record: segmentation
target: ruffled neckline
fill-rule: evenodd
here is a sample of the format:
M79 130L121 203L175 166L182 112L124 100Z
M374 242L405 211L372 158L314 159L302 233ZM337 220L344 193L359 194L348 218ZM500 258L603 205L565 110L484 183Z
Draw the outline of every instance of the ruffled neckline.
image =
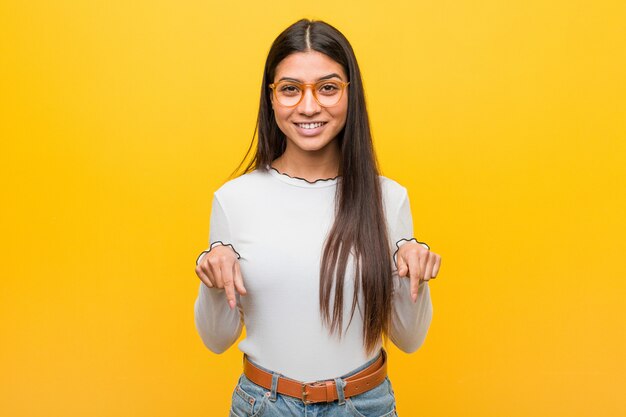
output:
M304 178L289 175L289 174L281 172L276 168L267 163L266 167L272 176L284 182L294 185L304 187L316 188L329 186L336 185L337 181L341 178L341 174L330 178L320 178L313 181L308 180Z

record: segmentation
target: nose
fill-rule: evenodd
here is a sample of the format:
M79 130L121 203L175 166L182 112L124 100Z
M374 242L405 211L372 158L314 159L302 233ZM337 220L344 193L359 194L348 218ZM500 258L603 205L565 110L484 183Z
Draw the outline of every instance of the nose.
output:
M307 86L304 90L302 99L298 106L298 109L301 114L310 115L314 114L320 111L321 107L315 98L313 94L313 87Z

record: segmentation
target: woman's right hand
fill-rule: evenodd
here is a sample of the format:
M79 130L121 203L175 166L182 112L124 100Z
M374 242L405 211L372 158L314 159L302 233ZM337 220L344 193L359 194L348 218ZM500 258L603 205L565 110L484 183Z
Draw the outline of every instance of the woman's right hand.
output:
M210 288L224 289L229 304L232 310L236 306L235 290L244 296L247 292L244 286L237 255L231 247L226 245L216 245L204 256L195 269L196 273L202 282Z

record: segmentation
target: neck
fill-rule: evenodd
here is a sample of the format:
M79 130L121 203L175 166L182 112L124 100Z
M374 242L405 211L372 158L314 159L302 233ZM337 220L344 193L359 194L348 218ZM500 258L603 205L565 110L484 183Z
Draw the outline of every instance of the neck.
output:
M304 151L302 152L292 151L288 145L285 152L271 163L271 166L275 168L282 173L285 173L291 176L303 178L312 181L322 178L333 178L339 175L340 153L335 141L325 148L328 148L317 151Z

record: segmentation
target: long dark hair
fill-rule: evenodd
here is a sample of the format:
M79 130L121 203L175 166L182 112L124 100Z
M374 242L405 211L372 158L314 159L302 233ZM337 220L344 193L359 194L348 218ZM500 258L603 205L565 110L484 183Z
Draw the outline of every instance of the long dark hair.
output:
M257 123L252 141L243 159L231 177L239 170L250 153L258 130L258 140L256 154L240 176L255 169L265 171L270 163L284 152L287 139L276 123L270 99L271 90L268 85L273 82L277 65L290 54L314 50L325 54L342 66L350 83L348 91L348 108L345 126L336 138L341 150L339 173L341 177L336 190L335 209L335 222L330 230L323 250L320 277L319 301L323 320L330 330L342 336L343 291L346 265L351 252L355 258L355 282L350 323L358 302L358 294L362 286L364 304L363 341L367 354L372 353L381 335L387 340L391 310L392 280L391 255L383 208L378 166L373 146L360 71L351 45L342 33L327 23L317 20L301 19L284 30L273 42L265 64ZM332 320L330 316L330 298L333 281L336 286ZM336 268L337 277L332 276Z

